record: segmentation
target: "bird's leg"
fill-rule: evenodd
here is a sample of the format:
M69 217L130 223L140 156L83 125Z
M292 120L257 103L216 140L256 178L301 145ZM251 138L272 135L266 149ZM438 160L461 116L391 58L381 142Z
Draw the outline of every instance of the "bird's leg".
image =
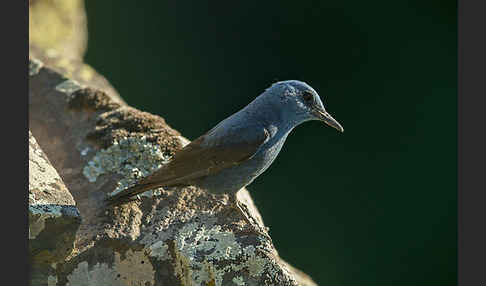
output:
M244 208L245 206L245 210L243 210L243 209L240 202L239 201L235 192L235 194L230 194L229 200L233 207L237 209L243 216L243 217L248 225L254 227L254 223L251 220L246 211L248 210L245 204Z
M230 194L229 198L230 202L234 208L238 210L242 215L245 221L251 229L252 228L257 234L261 234L270 239L268 234L267 234L263 231L262 231L257 222L253 222L250 218L249 213L249 211L246 205L242 203L240 203L236 195L236 193L232 194Z

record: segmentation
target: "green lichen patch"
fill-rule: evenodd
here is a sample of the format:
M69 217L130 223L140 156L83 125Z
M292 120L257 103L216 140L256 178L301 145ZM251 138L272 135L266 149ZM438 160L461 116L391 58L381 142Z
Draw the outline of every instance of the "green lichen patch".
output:
M39 73L40 69L43 67L43 63L36 59L32 58L30 59L29 60L29 76L33 76Z
M272 273L274 278L279 275L271 272L278 271L278 267L274 265L276 262L266 255L262 255L265 251L264 245L245 245L235 237L234 232L223 230L218 224L208 228L205 224L199 223L188 223L182 228L175 237L174 244L174 251L176 262L175 271L180 279L187 285L205 285L213 283L215 286L223 285L228 273L236 274L231 281L237 285L245 285L245 281L250 277L257 280L262 279L265 273ZM248 273L243 276L242 273Z
M157 241L157 242L153 244L148 247L150 251L150 256L154 257L159 260L165 260L169 258L168 255L168 245L164 243L161 241Z
M48 282L48 286L53 286L57 285L58 280L57 277L58 276L53 276L49 275L47 281Z
M169 160L169 156L162 151L160 147L147 141L145 136L140 137L126 137L116 141L108 148L100 150L88 163L83 170L84 176L91 182L95 182L100 175L114 173L124 176L118 183L117 187L112 195L130 186L141 178L146 176L158 169Z
M245 284L243 278L241 276L237 276L233 278L232 281L235 285L242 286L246 285Z
M77 81L70 79L69 79L62 82L55 87L56 90L66 94L70 95L75 92L83 88Z

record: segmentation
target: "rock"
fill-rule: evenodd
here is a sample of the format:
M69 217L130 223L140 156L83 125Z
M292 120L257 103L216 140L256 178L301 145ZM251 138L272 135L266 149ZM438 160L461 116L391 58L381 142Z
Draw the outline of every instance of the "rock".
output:
M60 177L29 131L29 243L30 259L32 267L33 278L39 280L44 280L49 279L47 275L52 265L63 261L73 251L76 232L81 224L81 218L72 196Z
M83 219L76 236L75 250L66 261L57 264L55 277L58 285L75 285L89 278L93 284L114 284L118 283L156 285L223 285L230 283L245 285L297 285L296 279L287 265L281 261L271 241L266 237L252 232L238 212L226 205L227 197L213 195L194 187L161 189L156 197L148 194L132 202L113 207L107 207L102 203L107 194L132 183L142 176L151 173L163 164L178 150L189 142L177 132L169 127L161 117L142 112L111 100L109 95L102 91L83 86L43 65L29 80L29 125L34 135L74 196ZM243 189L238 196L248 207L251 217L264 228L263 222L247 191Z
M253 232L239 213L227 205L228 196L214 195L194 187L159 189L147 192L129 203L108 207L102 202L106 196L135 182L141 177L149 174L167 162L173 154L190 142L168 125L162 117L137 110L127 105L106 80L69 52L53 56L37 43L31 40L29 58L29 128L74 199L68 202L74 207L74 200L83 218L75 235L73 251L55 257L61 259L54 264L47 264L33 258L31 263L35 273L44 273L33 278L31 285L316 285L309 277L282 260L269 237ZM264 230L264 223L247 190L242 188L237 197L248 207L250 217ZM83 75L86 68L92 71L89 77ZM32 10L32 4L43 0L30 1Z
M68 1L60 0L29 0L29 55L39 60L61 74L82 84L89 84L90 87L101 89L110 95L112 100L122 104L126 104L123 100L107 80L88 65L83 62L83 57L85 53L87 45L87 24L86 15L84 7L84 1L80 0L72 0ZM33 62L29 68L29 73L35 73L38 68L39 63Z

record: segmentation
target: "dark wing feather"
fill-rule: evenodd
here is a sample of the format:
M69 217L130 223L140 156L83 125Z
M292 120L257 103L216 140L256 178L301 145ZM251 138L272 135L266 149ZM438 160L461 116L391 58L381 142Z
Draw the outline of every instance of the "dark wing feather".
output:
M268 139L269 135L267 129L261 128L261 132L251 132L252 136L244 136L245 130L234 130L231 134L235 135L235 132L240 132L236 137L245 139L238 140L224 136L220 136L218 140L208 136L214 129L205 134L192 142L175 154L171 161L152 174L144 178L136 185L126 189L106 199L113 202L129 198L145 191L159 187L166 187L180 185L190 185L193 180L209 175L217 173L222 170L238 164L251 158L262 144Z

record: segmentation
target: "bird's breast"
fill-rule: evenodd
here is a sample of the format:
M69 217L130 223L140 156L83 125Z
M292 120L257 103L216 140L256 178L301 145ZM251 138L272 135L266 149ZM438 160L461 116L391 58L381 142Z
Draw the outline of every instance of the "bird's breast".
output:
M233 167L225 169L218 173L204 178L197 182L197 185L215 193L235 192L248 185L268 168L274 161L281 149L285 141L286 136L278 139L273 136L269 140L262 145L253 157Z
M269 140L264 144L253 158L256 161L254 162L255 168L255 175L257 176L264 172L274 161L281 150L287 136L286 135L279 138L275 136Z

